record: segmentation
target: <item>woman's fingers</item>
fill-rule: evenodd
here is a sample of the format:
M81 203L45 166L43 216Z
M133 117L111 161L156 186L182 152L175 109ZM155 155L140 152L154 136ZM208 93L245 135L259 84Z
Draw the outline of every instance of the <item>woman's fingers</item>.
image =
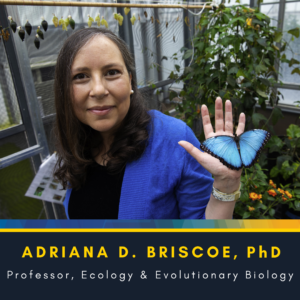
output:
M238 126L236 133L237 136L243 133L245 129L246 118L244 113L241 113L239 117L239 121Z
M222 99L219 97L218 96L215 102L215 131L216 133L222 131L224 131L223 111L223 108Z
M230 100L226 100L225 105L225 131L228 135L232 135L233 133L233 126L232 109L232 104Z
M202 105L201 109L201 113L203 126L205 137L206 139L210 137L214 132L213 131L213 127L212 127L210 118L208 109L206 105Z
M205 153L203 153L198 149L191 144L191 143L184 141L179 141L178 144L184 148L188 153L198 161L198 163L202 164L202 155Z

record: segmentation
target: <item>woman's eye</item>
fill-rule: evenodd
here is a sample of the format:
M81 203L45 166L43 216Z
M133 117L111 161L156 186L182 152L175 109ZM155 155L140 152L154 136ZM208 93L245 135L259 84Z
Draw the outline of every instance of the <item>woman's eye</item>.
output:
M86 78L86 75L82 73L76 75L72 78L75 79L82 79Z
M119 74L120 72L117 70L109 70L107 74L110 76L114 76Z

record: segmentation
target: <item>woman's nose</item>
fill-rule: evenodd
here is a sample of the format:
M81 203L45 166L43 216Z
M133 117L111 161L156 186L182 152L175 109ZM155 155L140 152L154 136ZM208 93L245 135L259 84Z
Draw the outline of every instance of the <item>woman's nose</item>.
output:
M99 76L93 78L91 82L90 92L90 96L93 97L99 98L100 99L107 95L109 93L106 86L105 79L103 79Z

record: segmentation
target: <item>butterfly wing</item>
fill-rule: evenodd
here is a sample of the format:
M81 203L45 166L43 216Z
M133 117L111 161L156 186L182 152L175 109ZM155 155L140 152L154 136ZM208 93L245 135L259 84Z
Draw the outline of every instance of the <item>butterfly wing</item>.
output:
M235 141L233 137L229 136L216 136L211 138L210 138L205 141L200 145L200 149L219 159L226 166L231 169L237 170L242 168L242 163L238 149Z
M239 136L240 153L243 164L247 168L252 166L253 165L260 154L261 151L264 146L270 138L271 137L270 133L264 130L259 129L255 129L243 133L243 134Z

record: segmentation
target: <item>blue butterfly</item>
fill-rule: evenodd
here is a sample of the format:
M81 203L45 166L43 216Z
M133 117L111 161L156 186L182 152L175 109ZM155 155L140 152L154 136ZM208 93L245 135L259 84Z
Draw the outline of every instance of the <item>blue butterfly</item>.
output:
M243 166L247 168L253 165L260 154L262 149L267 142L271 137L270 133L264 130L259 129L255 129L245 132L238 136L233 137L224 135L212 137L206 140L200 145L200 149L219 159L221 162L229 168L235 170L240 170Z

